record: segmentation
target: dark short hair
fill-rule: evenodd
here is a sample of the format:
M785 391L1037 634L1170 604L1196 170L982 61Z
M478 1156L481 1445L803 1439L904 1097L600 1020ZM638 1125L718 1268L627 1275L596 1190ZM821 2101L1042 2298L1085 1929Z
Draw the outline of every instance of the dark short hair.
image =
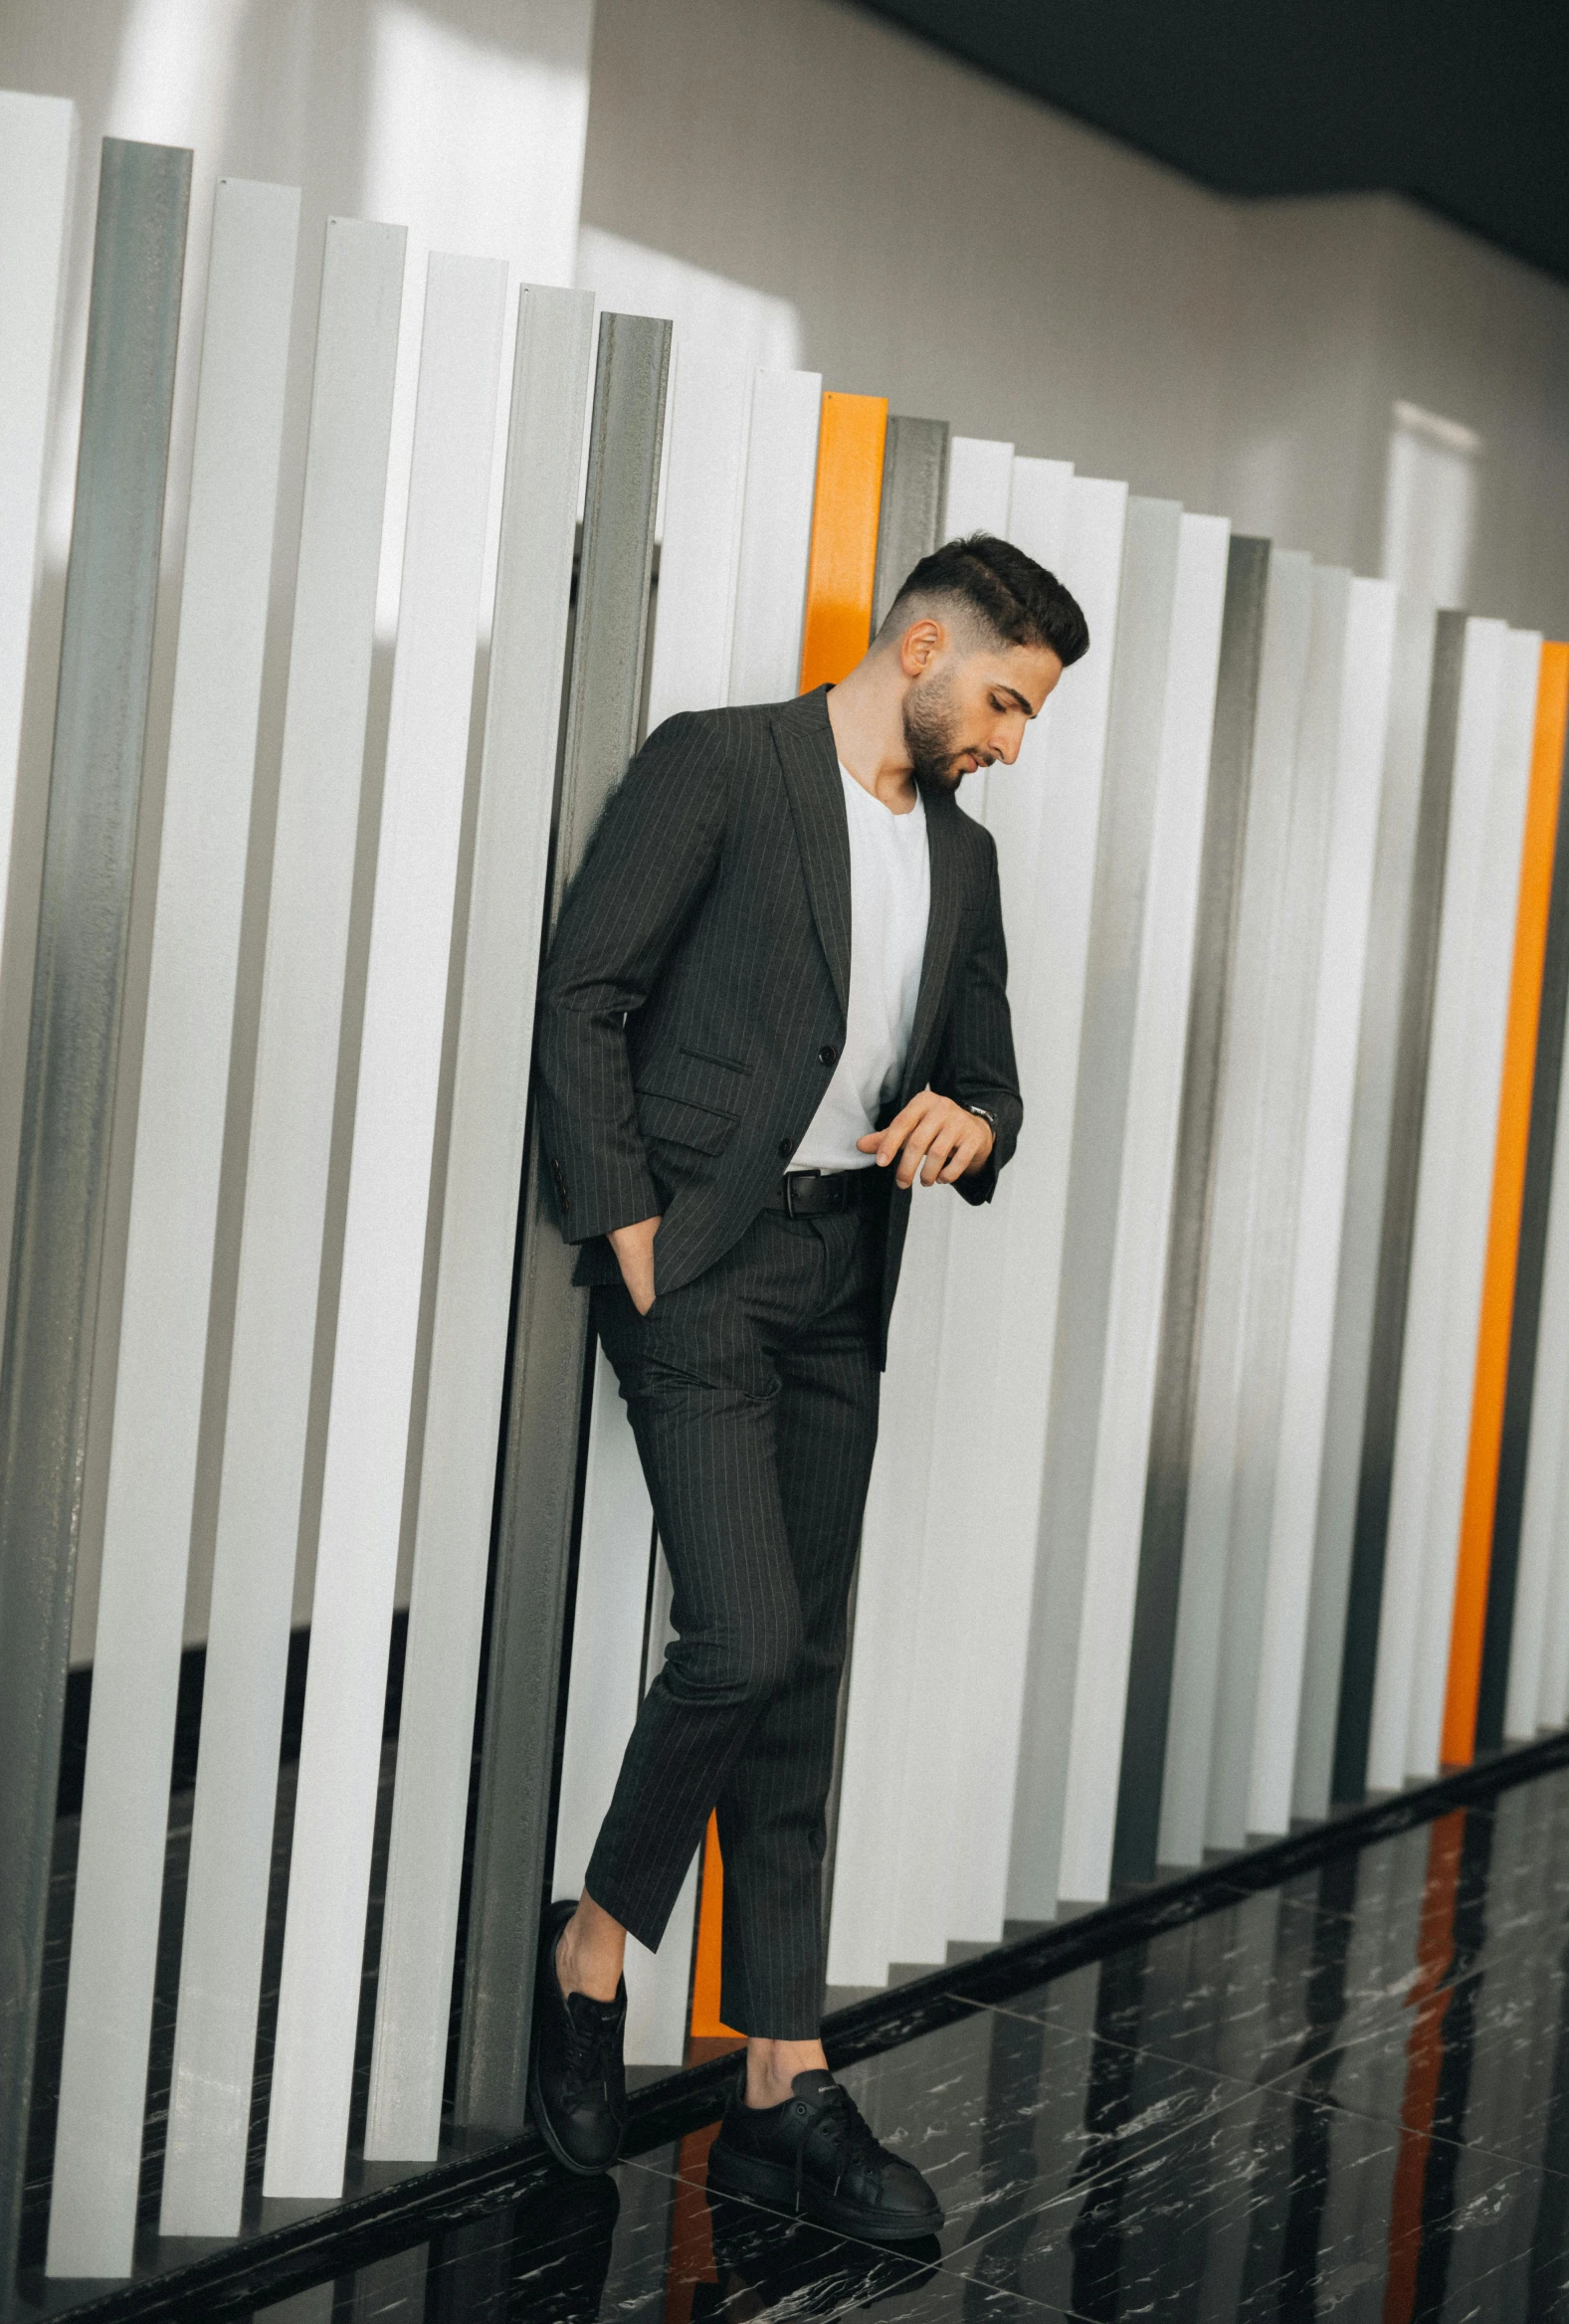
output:
M1088 627L1079 605L1060 580L1016 545L982 531L943 543L911 569L882 626L885 635L897 627L900 610L917 598L940 597L962 601L997 638L1014 645L1049 648L1066 668L1082 658L1089 645Z

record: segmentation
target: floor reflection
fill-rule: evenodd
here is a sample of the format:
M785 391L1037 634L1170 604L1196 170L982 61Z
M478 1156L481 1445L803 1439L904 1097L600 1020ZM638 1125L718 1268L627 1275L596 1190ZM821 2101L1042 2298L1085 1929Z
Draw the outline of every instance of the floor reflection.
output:
M1435 2318L1569 2324L1569 1772L1343 1857L1273 1892L1238 1896L1205 1917L849 2068L844 2076L877 2129L928 2173L948 2212L940 2246L890 2253L746 2205L710 2201L705 2184L711 2129L623 2165L613 2180L557 2183L515 2210L448 2224L427 2242L256 2313L271 2320L407 2319L429 2324L523 2318L566 2324L707 2324L852 2315L1008 2324L1029 2319L1298 2320L1423 2324Z

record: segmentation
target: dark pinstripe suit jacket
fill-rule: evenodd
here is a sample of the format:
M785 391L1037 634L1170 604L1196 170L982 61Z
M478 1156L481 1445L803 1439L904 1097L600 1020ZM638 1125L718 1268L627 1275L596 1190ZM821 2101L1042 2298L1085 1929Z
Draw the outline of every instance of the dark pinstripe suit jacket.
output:
M851 949L851 873L848 824L824 687L784 704L678 714L653 733L610 801L563 908L543 981L537 1046L542 1139L566 1240L584 1245L575 1275L580 1283L619 1279L607 1230L663 1213L655 1248L657 1294L688 1282L719 1258L751 1224L808 1129L845 1040ZM999 1129L987 1168L957 1185L967 1201L988 1201L1023 1119L1005 987L1006 963L994 840L947 795L926 798L930 879L928 931L901 1103L924 1085L990 1109ZM911 1197L891 1192L883 1294L883 1336L897 1277Z

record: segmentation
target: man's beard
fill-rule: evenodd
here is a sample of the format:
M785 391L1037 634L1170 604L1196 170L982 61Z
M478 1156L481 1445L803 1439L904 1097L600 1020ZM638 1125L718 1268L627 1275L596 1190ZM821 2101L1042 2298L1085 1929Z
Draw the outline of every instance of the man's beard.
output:
M907 689L902 706L903 737L916 784L951 793L960 786L964 771L953 764L962 753L954 747L954 721L950 709L952 688L947 677L932 676L916 679Z

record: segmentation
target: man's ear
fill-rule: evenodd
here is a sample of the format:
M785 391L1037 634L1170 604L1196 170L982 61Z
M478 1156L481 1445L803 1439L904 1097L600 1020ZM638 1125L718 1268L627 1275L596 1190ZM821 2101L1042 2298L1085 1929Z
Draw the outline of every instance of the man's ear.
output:
M901 669L907 678L913 678L923 674L941 650L946 638L944 626L932 616L924 616L911 623L900 640L899 652Z

